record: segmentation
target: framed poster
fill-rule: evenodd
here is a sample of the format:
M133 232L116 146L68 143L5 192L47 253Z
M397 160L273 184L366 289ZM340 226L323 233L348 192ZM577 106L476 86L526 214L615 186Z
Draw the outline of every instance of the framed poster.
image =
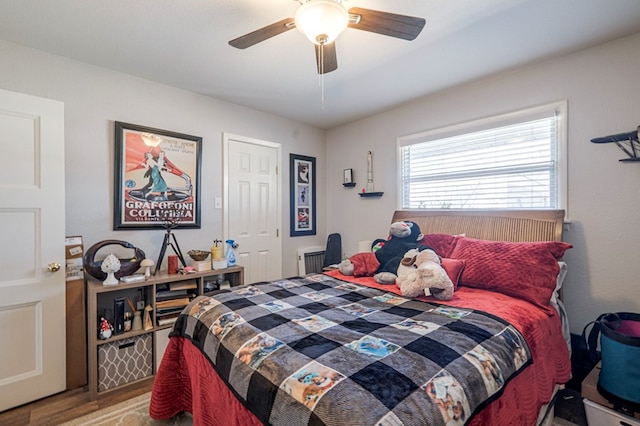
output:
M114 230L128 229L187 228L200 228L201 221L200 178L202 138L194 136L125 123L115 121L115 147Z
M315 181L315 158L301 155L290 154L290 236L295 236L316 235L316 209L315 205L316 199L315 192L316 188Z

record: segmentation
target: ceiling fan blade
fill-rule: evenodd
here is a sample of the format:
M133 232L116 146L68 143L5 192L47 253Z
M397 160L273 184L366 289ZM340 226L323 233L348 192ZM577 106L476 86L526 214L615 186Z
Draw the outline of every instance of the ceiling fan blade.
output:
M337 58L336 54L335 41L321 46L319 45L315 45L316 61L317 62L318 74L325 74L333 71L337 69Z
M354 7L349 10L349 14L358 16L359 20L350 19L348 27L352 28L372 32L388 36L409 40L415 39L420 33L424 26L426 21L422 18L396 14L368 9Z
M239 49L244 49L282 33L287 31L295 27L294 18L287 18L249 33L229 41L230 45Z

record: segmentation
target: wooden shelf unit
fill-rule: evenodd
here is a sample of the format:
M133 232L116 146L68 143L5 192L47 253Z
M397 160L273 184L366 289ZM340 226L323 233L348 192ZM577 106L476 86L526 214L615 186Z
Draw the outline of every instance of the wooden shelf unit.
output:
M100 395L136 383L151 379L157 370L160 357L158 357L159 351L164 352L164 347L158 347L159 340L166 342L166 336L174 324L158 326L156 320L156 288L165 284L196 280L196 295L202 295L205 291L204 283L210 278L212 282L217 276L224 275L224 279L229 281L230 286L244 285L244 269L241 265L227 268L205 271L188 274L169 274L165 271L161 271L147 280L133 283L124 283L120 281L118 285L106 286L99 281L87 276L87 315L88 367L88 384L91 400L95 400ZM153 341L152 347L153 359L152 375L136 380L99 392L98 366L98 350L101 345L113 343L129 338L146 335L151 333ZM150 305L153 309L151 316L153 327L147 330L135 330L113 335L108 339L104 340L98 339L98 323L99 307L107 305L112 306L114 298L120 296L130 296L137 293L142 289L145 305ZM127 304L125 311L131 311Z

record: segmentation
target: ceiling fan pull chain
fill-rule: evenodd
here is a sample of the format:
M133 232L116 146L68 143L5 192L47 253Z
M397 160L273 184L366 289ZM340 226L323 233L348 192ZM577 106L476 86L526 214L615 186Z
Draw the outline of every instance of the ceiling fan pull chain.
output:
M324 110L324 44L323 42L320 46L320 64L321 72L320 76L321 96L321 109Z

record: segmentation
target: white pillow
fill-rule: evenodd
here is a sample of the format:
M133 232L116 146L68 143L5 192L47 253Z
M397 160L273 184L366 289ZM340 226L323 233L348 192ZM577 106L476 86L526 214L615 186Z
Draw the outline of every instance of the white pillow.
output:
M571 342L569 322L566 311L562 302L559 297L559 292L562 287L567 271L567 264L563 261L558 261L560 268L557 278L556 287L550 301L550 305L556 309L560 315L562 327L563 336L567 344L569 351L570 356L571 354Z
M560 268L557 278L556 286L554 291L551 297L550 302L551 305L557 308L557 304L559 297L559 293L562 287L564 279L566 275L567 271L567 265L565 261L557 261Z

